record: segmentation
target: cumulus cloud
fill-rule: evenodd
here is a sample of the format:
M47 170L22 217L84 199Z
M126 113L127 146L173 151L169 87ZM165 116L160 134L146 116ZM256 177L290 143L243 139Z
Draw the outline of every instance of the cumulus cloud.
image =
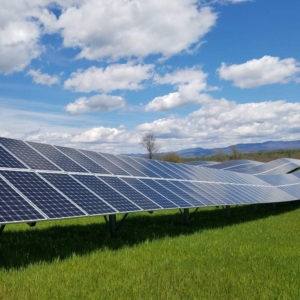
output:
M110 111L122 108L125 106L125 101L122 97L102 94L103 95L96 95L89 98L85 97L82 97L76 100L72 103L69 103L64 109L72 114L80 114L88 112L101 112Z
M179 91L162 96L156 97L146 105L146 111L162 111L180 107L193 104L197 104L205 102L209 99L206 94L200 94L200 92L206 90L210 89L206 82L207 74L202 71L200 67L196 66L192 68L187 68L182 70L178 70L172 73L166 74L163 76L156 75L153 80L158 84L168 84L173 85Z
M215 24L218 15L209 7L203 7L198 10L198 4L193 0L183 0L179 1L169 0L162 1L158 0L128 1L119 0L113 1L104 1L92 0L90 1L85 1L75 6L69 7L59 16L58 25L60 28L64 46L82 49L77 58L85 58L91 60L109 58L113 60L117 60L121 58L136 57L145 57L151 54L160 54L165 57L169 57L173 55L189 49L194 45L199 43L201 39Z
M185 147L181 145L190 145L187 147L220 147L238 143L259 142L272 139L275 140L288 140L299 139L300 126L298 120L300 117L300 103L289 103L283 100L255 103L239 104L235 102L224 99L217 100L212 98L204 103L200 109L184 117L171 116L167 118L158 119L156 121L139 125L137 129L141 131L154 131L161 139L162 151L178 150Z
M77 92L84 92L88 93L94 91L102 92L106 93L115 90L137 90L143 88L142 82L150 78L152 74L153 65L147 64L149 65L133 65L131 62L126 64L113 64L105 68L92 67L85 70L79 70L76 72L72 73L70 78L65 81L64 86L65 89L71 89Z
M42 47L40 46L38 42L40 35L40 31L39 26L32 22L24 21L14 21L0 24L0 73L8 74L17 71L22 71L31 61L33 59L38 57L42 51ZM1 18L1 12L0 15Z
M223 62L218 70L219 76L222 79L227 80L231 80L235 86L242 88L250 88L257 87L269 84L282 83L286 83L292 80L294 80L297 74L300 73L300 63L293 58L282 59L281 61L279 57L265 56L259 59L254 59L246 62L242 64L235 64L228 66Z
M60 79L58 76L52 76L46 73L42 74L40 70L34 70L32 69L28 71L27 74L28 75L32 77L34 82L38 84L51 86L59 83Z

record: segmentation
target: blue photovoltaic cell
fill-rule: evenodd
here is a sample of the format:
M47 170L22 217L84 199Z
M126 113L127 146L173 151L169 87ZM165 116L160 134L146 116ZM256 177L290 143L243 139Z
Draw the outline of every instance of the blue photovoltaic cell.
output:
M0 177L0 223L25 222L43 220L46 218L42 215L24 199L14 190L2 179Z
M174 203L179 207L181 208L185 208L192 207L192 205L166 188L165 187L154 180L140 179L138 179L142 182L147 185L154 190L159 193L166 198ZM159 182L163 182L165 180L159 180Z
M0 145L0 167L13 168L22 168L27 169L27 167L20 162L8 152Z
M84 216L85 214L69 201L54 189L36 174L32 172L8 171L0 171L0 173L24 195L46 215L51 219L73 217Z
M220 199L220 195L215 193L211 193L210 189L208 188L208 184L196 182L194 182L190 184L192 184L194 185L201 195L208 199L216 206L225 205L225 202Z
M98 179L97 177L93 176L75 175L71 175L78 180L108 203L116 209L121 213L140 211L141 209L135 205L119 193L113 189L104 182Z
M168 163L163 163L165 162L158 161L151 159L152 160L147 160L147 161L158 169L161 170L166 173L170 175L170 177L170 178L181 179L185 179L187 178L183 177L177 173L176 174L176 169L174 173L174 171L168 167ZM133 158L138 160L140 160L137 158ZM169 177L165 177L168 178L169 178Z
M87 171L80 166L65 155L63 154L51 145L44 144L32 142L26 142L29 144L39 152L42 154L58 166L63 170L69 172L82 172L87 173Z
M144 166L146 165L139 162L128 156L117 156L128 164L132 166L136 169L148 176L152 178L158 178L163 177L158 173L163 173L161 172L157 172L153 170L154 168ZM164 175L166 175L165 173Z
M181 189L181 187L180 182L176 181L177 182L173 182L164 180L163 181L159 180L159 181L157 180L158 183L162 185L166 188L173 192L177 195L191 204L195 207L197 207L204 206L202 202L200 202L197 198L200 198L200 196L196 198L190 195L186 191L189 189L185 187L185 191L184 190Z
M300 178L300 171L296 171L298 172L294 172L292 175L297 177Z
M300 183L298 184L296 184L284 186L279 187L279 189L288 193L294 197L294 199L299 200L300 200Z
M59 168L58 168L26 144L23 141L5 138L0 137L0 143L12 153L28 166L32 169L43 170L59 170Z
M100 215L112 213L116 211L92 193L86 189L86 187L82 185L70 176L66 174L43 173L41 175L58 189L65 195L90 215Z
M107 170L100 166L96 163L78 151L78 150L66 147L56 146L55 147L61 151L66 155L86 169L92 173L106 174L110 173Z
M154 160L149 160L140 158L130 157L130 159L141 165L143 169L149 170L149 171L154 173L152 174L148 174L149 177L154 178L168 178L173 179L176 177L172 176L171 172L169 173L166 172L167 169L163 166L162 166L157 162Z
M125 171L114 164L99 154L95 152L86 150L79 150L85 155L100 165L108 171L107 173L109 173L109 172L115 175L129 175L129 173L125 172Z
M194 179L194 177L190 174L182 170L178 164L166 162L162 164L166 165L165 166L178 176L182 178L177 178L180 179Z
M178 187L182 188L184 191L188 192L191 196L196 197L198 197L202 204L203 203L204 205L211 206L216 204L214 203L203 195L196 186L191 183L191 182L186 181L184 182L180 182L180 184ZM185 190L185 188L188 188L188 190ZM177 182L176 185L177 187Z
M135 204L142 208L144 210L154 210L161 209L161 207L156 204L127 184L120 179L115 177L100 177L100 179L104 181L123 195L129 199Z
M178 208L178 206L173 203L163 196L139 180L134 178L122 178L123 182L124 181L131 186L135 188L140 192L145 195L163 208L167 209L174 208Z
M291 184L298 183L299 183L299 179L296 177L290 174L273 174L271 175L257 175L257 177L266 182L274 186Z
M147 177L145 174L134 168L134 166L132 166L121 159L118 156L110 154L100 153L99 154L116 165L127 172L128 173L133 176L143 177Z

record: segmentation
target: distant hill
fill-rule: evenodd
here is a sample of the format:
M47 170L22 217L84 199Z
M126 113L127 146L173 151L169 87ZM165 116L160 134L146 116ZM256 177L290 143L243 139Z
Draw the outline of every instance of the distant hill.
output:
M260 152L280 150L295 149L300 149L300 140L295 141L269 141L261 143L238 144L236 145L239 151L243 153L247 153ZM218 148L209 149L199 148L184 149L176 152L179 156L187 158L191 157L206 156L210 156L214 154L216 150L222 150L226 154L232 154L231 148L230 147Z
M300 140L295 141L269 141L261 143L238 144L236 145L239 151L243 153L249 153L260 152L280 150L296 149L300 149ZM207 149L198 147L199 148L192 148L180 150L176 152L179 156L186 158L204 156L210 156L214 154L218 150L222 150L226 154L233 154L229 145L228 147ZM144 157L146 154L131 154L131 156L135 156ZM159 153L163 155L167 153Z

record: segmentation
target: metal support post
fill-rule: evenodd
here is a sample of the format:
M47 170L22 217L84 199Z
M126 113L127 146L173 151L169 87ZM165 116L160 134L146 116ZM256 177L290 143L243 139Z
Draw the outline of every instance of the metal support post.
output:
M190 220L189 219L189 209L187 208L186 207L183 211L183 219L184 225L189 225Z
M226 214L229 219L231 217L231 213L230 206L228 205L226 205Z
M0 235L1 235L6 225L1 225L0 230Z
M31 227L35 227L36 226L36 222L29 222L31 223L26 223Z
M258 209L258 205L256 204L254 204L253 209L255 213Z
M109 215L109 230L111 235L114 236L115 236L117 232L116 219L116 215Z

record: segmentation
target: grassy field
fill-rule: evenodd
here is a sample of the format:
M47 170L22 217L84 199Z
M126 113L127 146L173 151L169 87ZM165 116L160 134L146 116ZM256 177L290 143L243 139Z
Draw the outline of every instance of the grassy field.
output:
M36 228L30 228L24 224L7 226L0 238L0 299L182 299L300 299L300 206L299 202L277 204L275 210L271 204L259 206L255 213L252 206L243 206L232 209L231 218L227 218L223 209L202 209L196 213L190 226L183 226L181 215L176 211L167 211L157 212L152 215L144 214L133 214L125 221L117 238L110 238L103 218L97 217L38 223Z

